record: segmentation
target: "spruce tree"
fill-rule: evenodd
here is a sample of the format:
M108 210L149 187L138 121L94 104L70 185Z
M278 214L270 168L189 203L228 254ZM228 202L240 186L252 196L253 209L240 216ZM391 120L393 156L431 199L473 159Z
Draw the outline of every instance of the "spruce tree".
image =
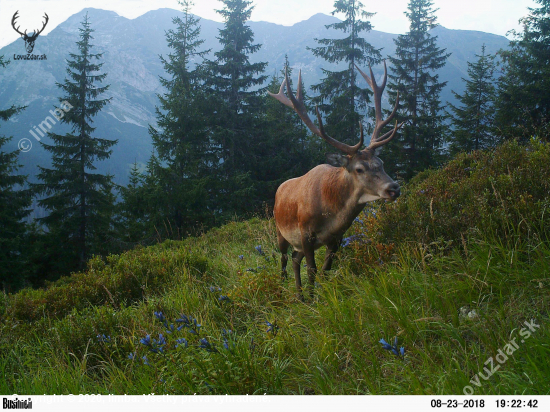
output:
M265 108L265 89L260 87L267 78L263 73L267 64L262 62L250 63L249 56L260 49L261 44L254 44L254 35L251 29L246 23L249 19L253 9L251 0L220 0L223 4L223 9L216 11L223 17L224 26L219 32L218 39L222 47L215 55L215 59L207 63L208 73L207 83L215 100L212 104L216 109L211 123L213 130L213 144L217 148L218 168L216 175L217 183L211 194L216 206L216 216L223 220L236 214L241 215L259 208L262 200L258 195L257 186L264 184L257 177L258 170L263 167L262 146L267 137L264 118Z
M497 111L496 118L497 131L502 138L518 138L524 141L535 136L549 141L550 135L550 0L534 0L541 6L537 8L529 8L529 15L520 20L523 24L523 33L515 33L515 40L511 42L511 47L500 52L504 65L504 75L499 78L498 87L498 96L496 104Z
M38 179L43 182L32 185L35 191L43 196L37 203L46 209L49 215L38 220L47 228L53 247L50 252L52 257L57 263L53 269L61 274L73 270L83 268L87 259L92 255L106 253L106 242L111 232L111 223L114 201L112 176L93 173L96 168L94 162L108 159L111 153L111 148L117 141L93 137L92 119L111 99L98 99L110 86L96 86L105 80L106 74L98 73L104 63L94 63L101 58L102 54L92 54L92 30L87 13L79 29L78 54L70 53L71 60L67 60L67 77L63 83L56 84L66 94L59 99L61 106L55 110L62 122L70 126L71 132L61 135L51 132L47 134L53 141L52 145L41 142L43 148L52 154L52 169L39 167Z
M144 177L140 170L136 161L132 166L129 178L129 184L125 187L120 187L119 190L121 200L117 205L117 222L118 239L120 240L119 249L123 250L131 248L141 243L148 243L147 240L149 234L148 229L150 229L149 222L146 215L146 205L144 193Z
M381 59L380 49L376 49L360 35L373 29L369 20L375 14L364 11L364 5L358 0L335 0L333 14L342 13L346 16L343 21L324 26L328 29L340 30L348 35L344 38L338 39L315 39L320 46L316 48L308 48L316 57L320 57L330 63L344 63L343 70L333 71L322 69L325 78L318 84L312 86L312 90L320 94L313 99L313 103L318 105L320 111L326 115L326 126L327 132L338 136L341 141L355 144L359 131L359 121L363 121L372 92L368 87L362 88L357 85L357 73L355 65L360 67L379 63Z
M440 82L437 70L443 67L450 54L437 46L437 36L432 36L429 31L437 26L433 0L410 0L405 14L410 22L409 31L393 40L396 45L395 55L389 58L391 63L389 78L389 91L391 107L394 103L399 92L400 106L398 112L398 121L406 123L395 138L384 147L386 170L390 173L396 173L404 179L409 179L419 171L437 165L440 160L446 128L444 123L445 117L440 100L440 92L448 82Z
M158 128L149 128L158 157L158 170L153 171L159 178L165 220L168 227L172 227L173 232L181 235L200 224L207 226L211 224L211 214L207 190L211 177L210 169L217 161L213 154L208 123L212 110L204 85L204 71L200 61L210 50L199 50L204 42L200 37L200 20L191 14L192 1L184 0L178 3L183 7L183 17L172 18L175 29L166 31L166 39L171 52L167 57L160 57L168 77L159 79L167 91L164 95L159 95L160 107L156 109ZM161 199L155 199L156 204Z
M496 145L497 140L494 134L494 108L495 90L493 74L495 68L494 57L485 53L485 45L483 45L481 55L476 55L477 60L473 63L468 61L468 79L462 79L466 84L466 91L461 95L453 91L456 99L460 102L460 106L448 104L453 113L451 120L453 128L449 141L451 154L463 151L469 152L473 150L485 149Z
M26 176L16 174L19 168L18 161L19 151L8 152L4 151L4 146L13 138L0 135L0 289L7 291L13 291L23 286L25 282L24 272L26 265L28 246L27 242L28 227L24 220L30 214L31 195L29 191L25 189L26 182ZM0 121L7 121L13 116L22 111L25 107L12 106L5 110L0 110ZM10 63L0 56L0 68L4 68Z

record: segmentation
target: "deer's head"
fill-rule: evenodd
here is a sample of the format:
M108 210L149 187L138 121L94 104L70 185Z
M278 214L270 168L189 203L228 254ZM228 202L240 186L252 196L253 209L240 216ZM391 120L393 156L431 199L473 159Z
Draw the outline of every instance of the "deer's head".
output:
M43 28L39 30L35 30L32 35L28 35L26 29L23 33L19 29L20 26L16 27L16 20L19 16L18 15L18 11L12 16L12 26L17 33L21 35L25 43L26 52L31 54L34 48L34 44L37 38L42 32L45 28L49 20L48 14L44 13L45 22L44 20L43 24Z

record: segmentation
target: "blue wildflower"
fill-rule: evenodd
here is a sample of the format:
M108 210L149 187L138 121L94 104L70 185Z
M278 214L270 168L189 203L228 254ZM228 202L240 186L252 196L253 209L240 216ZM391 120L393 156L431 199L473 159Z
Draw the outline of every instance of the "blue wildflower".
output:
M150 335L146 335L146 337L141 339L140 341L143 345L148 346L152 345L151 344L151 340Z
M353 220L356 222L362 224L360 225L364 225L364 222L360 219L357 217Z
M98 341L101 342L109 342L111 341L111 337L104 334L98 334L97 337Z
M146 356L143 356L142 359L144 364L148 366L150 366L149 362Z
M209 352L217 352L217 350L210 344L206 338L202 338L199 342L199 347L208 351Z
M180 346L184 346L186 348L188 347L188 343L186 339L185 338L181 338L176 340L176 344L175 346L176 348Z
M266 331L267 333L272 332L274 337L277 333L279 329L279 328L276 323L276 320L273 324L267 321L266 322L266 326L267 324L268 328Z
M184 314L182 314L180 318L181 319L177 319L176 322L181 323L183 323L182 327L183 326L189 326L191 323L189 318ZM180 330L180 328L177 329Z
M237 257L241 260L244 260L244 255L240 255Z
M223 347L227 350L229 350L229 346L228 341L225 337L224 340Z
M230 330L222 329L222 336L227 336L232 333L232 330Z
M215 292L220 292L223 290L219 287L210 286L209 289L210 291L214 293Z
M383 348L384 349L392 352L395 356L400 357L404 357L405 350L404 347L402 347L398 349L397 344L398 346L398 338L396 337L394 341L394 345L391 345L388 343L383 339L382 339L378 342L381 343Z
M219 297L219 301L221 302L225 301L229 301L231 299L228 296L222 295Z
M255 249L260 255L264 255L264 251L263 253L261 245L259 245L255 247Z
M195 330L196 328L197 330L201 328L202 325L197 323L197 321L194 317L193 320L193 322L195 326Z
M391 350L392 346L388 343L382 338L382 339L378 342L382 344L383 348L387 350Z
M169 334L173 333L175 329L174 325L172 324L168 325L170 326L166 325L166 332Z
M132 353L132 352L128 355L128 359L133 360L135 359L136 353Z
M165 320L165 318L162 312L154 312L154 315L162 322L166 321Z
M255 344L254 339L252 336L251 341L249 345L249 349L251 353L253 353L256 347L256 342Z

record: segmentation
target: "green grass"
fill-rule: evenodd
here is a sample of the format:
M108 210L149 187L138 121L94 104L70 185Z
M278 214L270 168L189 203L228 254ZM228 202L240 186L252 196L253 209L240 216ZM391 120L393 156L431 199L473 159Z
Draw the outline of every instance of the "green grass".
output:
M444 233L432 239L409 239L407 227L401 226L399 238L387 239L387 227L375 228L395 213L421 213L431 231L438 204L419 212L417 191L445 173L431 173L406 187L404 197L395 205L376 204L377 218L369 211L349 231L363 236L364 242L356 242L340 251L333 271L319 277L314 298L303 303L296 299L293 279L281 283L274 220L258 219L232 223L198 237L179 242L172 241L89 262L88 271L57 282L45 289L0 296L0 393L57 394L69 393L162 394L462 394L465 386L472 386L476 394L550 394L548 386L550 345L550 247L546 208L528 208L533 213L515 218L514 209L503 201L490 212L497 217L508 215L505 226L472 223L465 231L454 231L448 222ZM520 346L495 373L478 387L470 382L480 372L485 375L484 364L515 337ZM202 326L198 337L186 329L169 334L153 313L161 310L171 324L183 313L196 319ZM160 332L168 339L164 354L151 353L139 340L148 334L157 339ZM381 348L380 338L392 343L395 336L406 351L403 359ZM521 343L520 329L533 318L540 327ZM210 352L198 347L200 338L207 338L218 352ZM175 348L175 338L187 338L190 347ZM266 320L280 327L275 335L267 332ZM533 204L547 203L549 194L542 192ZM232 330L225 350L222 329ZM98 342L97 334L109 335L110 342ZM316 255L320 267L324 249ZM219 295L229 296L230 301L219 301ZM264 256L254 249L261 244ZM489 173L498 181L500 172ZM142 356L147 356L150 366L143 363ZM535 190L533 182L525 190Z

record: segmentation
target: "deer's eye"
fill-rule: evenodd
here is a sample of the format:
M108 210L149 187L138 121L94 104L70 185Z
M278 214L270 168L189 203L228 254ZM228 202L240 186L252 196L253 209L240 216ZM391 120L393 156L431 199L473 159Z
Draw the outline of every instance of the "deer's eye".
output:
M360 174L364 173L364 169L361 168L357 168L356 171L359 175Z

